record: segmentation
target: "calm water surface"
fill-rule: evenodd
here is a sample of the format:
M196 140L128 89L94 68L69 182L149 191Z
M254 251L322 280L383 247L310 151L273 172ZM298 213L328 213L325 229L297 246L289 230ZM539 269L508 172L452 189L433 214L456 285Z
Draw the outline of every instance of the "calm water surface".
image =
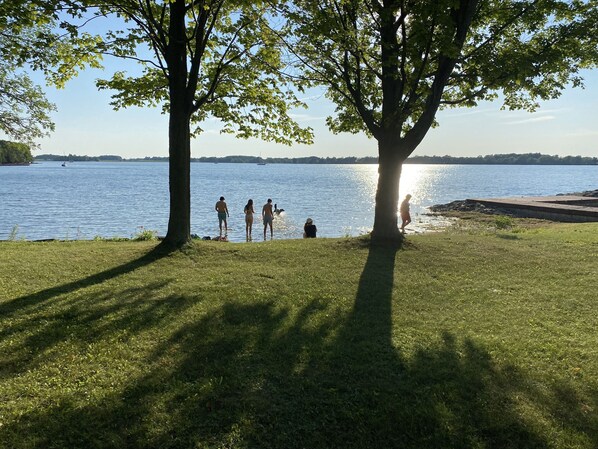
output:
M16 232L16 238L32 239L90 239L96 237L131 237L142 229L156 230L160 235L165 235L168 218L168 163L123 163L75 162L62 167L60 162L44 162L28 166L0 167L0 240L8 238ZM312 217L318 228L318 235L324 237L353 236L369 232L373 223L373 206L377 177L377 165L355 165L217 164L193 163L191 169L192 209L192 232L201 236L215 236L218 232L218 222L214 206L220 195L225 197L230 211L229 238L233 241L245 241L245 230L243 208L249 198L253 199L257 216L268 197L286 211L274 221L275 239L300 238L306 217ZM412 231L425 231L441 224L437 218L426 215L428 206L473 197L496 197L557 194L598 188L598 166L499 166L469 165L405 165L400 188L401 198L411 192L414 222L410 227ZM260 218L254 224L253 238L258 242L263 230Z

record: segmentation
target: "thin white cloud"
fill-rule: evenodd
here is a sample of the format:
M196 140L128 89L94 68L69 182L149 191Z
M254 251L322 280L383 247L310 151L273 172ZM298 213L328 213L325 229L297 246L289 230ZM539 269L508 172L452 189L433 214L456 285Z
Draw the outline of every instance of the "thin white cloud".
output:
M589 137L598 136L598 130L582 129L579 129L566 134L569 136L576 137Z
M567 107L558 108L544 109L540 108L538 108L534 114L549 114L555 113L566 112L571 110L571 108Z
M314 116L307 114L299 114L301 113L294 114L292 113L288 115L294 120L302 122L313 121L321 121L325 120L327 116Z
M319 100L325 97L324 96L323 92L322 94L318 94L304 97L303 98L299 98L300 101L308 101Z
M542 116L529 118L527 119L512 121L506 122L507 125L513 125L526 124L542 122L549 121L556 119L556 116L552 115L544 115Z
M456 118L466 116L477 115L482 114L486 114L490 112L494 112L493 110L489 109L470 109L470 110L458 112L454 111L445 110L440 113L446 118Z
M503 121L508 124L518 124L519 122L526 123L530 120L539 119L533 121L542 121L555 119L558 114L565 112L570 111L570 108L555 108L545 109L539 108L535 111L531 112L524 110L510 110L506 109L493 111L491 115ZM546 116L550 117L549 119L545 118Z

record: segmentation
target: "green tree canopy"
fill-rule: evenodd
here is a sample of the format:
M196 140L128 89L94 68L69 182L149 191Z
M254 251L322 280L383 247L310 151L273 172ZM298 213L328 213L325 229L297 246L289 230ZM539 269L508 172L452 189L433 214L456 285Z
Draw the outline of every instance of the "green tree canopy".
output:
M26 164L31 163L33 159L30 148L29 146L23 143L0 140L0 164Z
M55 110L55 106L47 100L41 88L35 85L25 73L14 73L11 67L7 67L6 61L0 61L0 130L13 139L30 143L37 139L46 135L50 131L55 129L49 113Z
M571 0L445 0L423 1L397 0L296 0L285 5L290 29L284 36L290 48L298 57L298 67L303 72L305 85L324 85L327 89L327 95L337 106L336 115L327 119L328 125L333 132L364 132L378 140L379 160L379 176L372 236L374 240L401 241L397 226L398 188L403 161L415 150L430 128L436 125L435 117L438 110L445 107L474 106L481 100L494 100L501 94L506 107L534 110L539 101L557 97L566 85L582 85L580 69L596 67L598 59L598 8L595 1Z
M35 85L28 74L31 70L43 72L49 82L59 87L63 87L66 81L87 65L97 66L97 53L90 51L95 43L90 35L81 33L75 28L70 27L61 17L71 17L78 13L73 3L68 1L60 3L52 1L11 0L0 2L0 130L13 139L30 143L54 130L54 124L49 116L56 107L47 100L40 86Z
M132 106L162 106L165 113L171 110L175 68L183 71L187 89L192 137L202 133L201 123L210 117L220 119L224 132L243 138L254 137L285 144L311 141L311 130L300 128L289 115L291 109L306 106L296 98L286 78L281 73L285 67L278 39L267 19L275 12L268 1L241 1L219 0L193 1L142 1L104 0L92 3L103 5L97 10L99 15L115 15L122 19L121 26L107 30L98 49L103 54L136 61L141 65L142 75L132 75L122 71L116 72L110 79L98 80L98 88L114 90L112 105L117 109ZM184 60L175 61L173 54L179 45ZM182 41L173 42L175 37Z
M18 140L31 142L35 139L44 135L54 127L48 114L55 108L45 97L41 89L35 85L25 73L19 71L27 61L29 53L31 48L37 48L30 39L43 29L43 25L18 1L13 2L0 2L0 130L10 137Z

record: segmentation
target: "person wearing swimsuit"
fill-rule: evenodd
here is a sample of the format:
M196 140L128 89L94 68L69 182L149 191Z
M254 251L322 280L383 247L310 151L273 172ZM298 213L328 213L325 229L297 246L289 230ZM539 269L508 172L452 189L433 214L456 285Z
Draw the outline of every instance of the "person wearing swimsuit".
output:
M266 204L263 207L262 211L262 215L264 226L264 240L266 240L267 227L270 226L271 240L273 237L273 231L272 227L273 217L274 216L273 212L272 199L268 199Z
M229 215L227 205L223 196L221 196L219 201L216 203L215 208L218 214L219 225L220 233L220 237L222 237L222 225L224 222L225 230L225 237L227 234L227 218Z
M254 215L253 200L249 199L247 204L244 209L246 226L246 240L251 242L252 238L252 226L254 218L253 215Z
M410 208L410 204L409 202L412 196L408 193L400 206L400 214L402 221L401 228L400 226L400 230L404 235L406 226L411 223Z

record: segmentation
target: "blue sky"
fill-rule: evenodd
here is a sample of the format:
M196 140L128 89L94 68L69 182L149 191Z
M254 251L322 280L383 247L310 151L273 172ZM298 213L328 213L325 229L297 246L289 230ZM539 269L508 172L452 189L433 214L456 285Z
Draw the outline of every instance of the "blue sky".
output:
M438 155L471 156L501 153L517 153L538 152L546 154L598 156L598 70L584 72L586 89L567 89L559 99L543 103L538 111L532 114L524 111L500 111L500 102L482 103L476 108L465 108L442 111L436 116L441 126L431 130L414 155ZM82 73L62 90L46 89L49 99L57 105L58 111L52 115L57 129L51 136L39 141L40 147L35 153L92 155L115 154L126 158L150 156L167 156L167 118L156 109L132 108L115 112L110 106L110 93L95 89L94 79L105 75L95 69ZM311 126L315 131L315 142L312 146L301 145L287 146L253 140L240 140L220 133L217 121L209 121L204 124L205 133L192 141L192 156L260 155L264 157L343 156L377 156L376 141L363 135L342 134L334 135L325 128L325 117L333 112L334 107L318 92L306 99L310 109L297 112L297 118L302 125Z

